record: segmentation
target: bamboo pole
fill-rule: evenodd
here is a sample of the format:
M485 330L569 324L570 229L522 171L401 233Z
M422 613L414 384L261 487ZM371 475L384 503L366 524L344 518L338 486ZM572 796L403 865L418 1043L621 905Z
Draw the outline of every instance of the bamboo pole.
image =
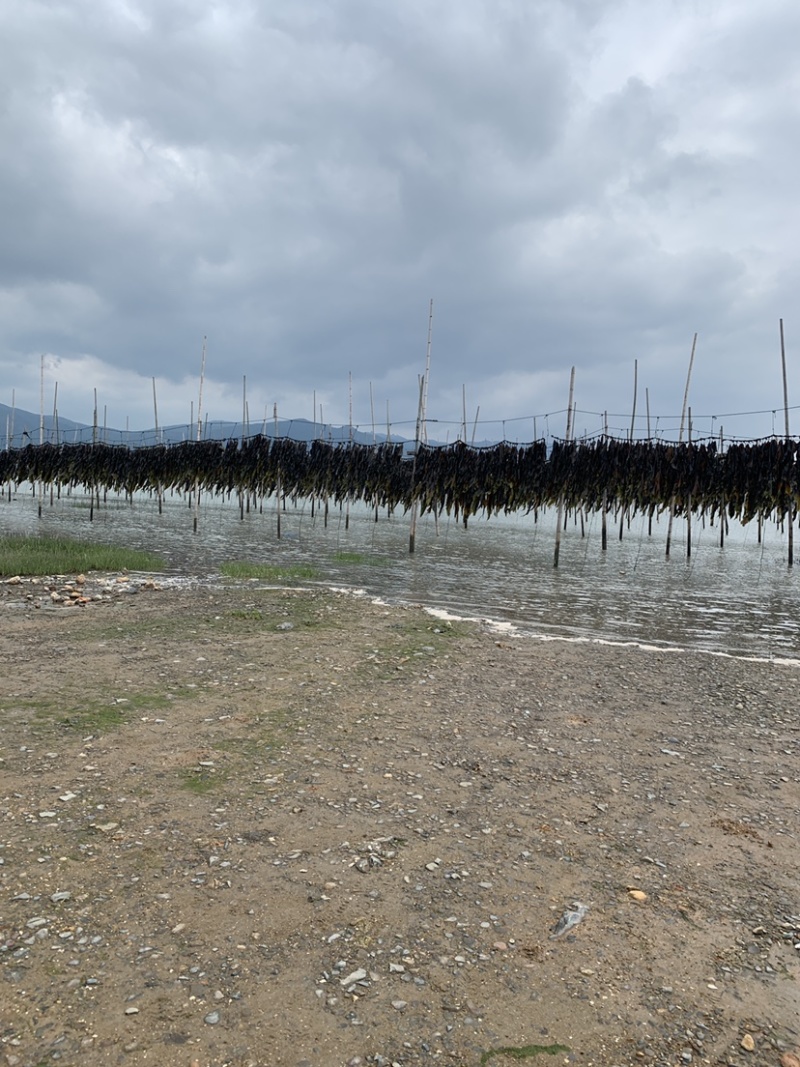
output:
M42 445L44 441L44 369L45 357L42 353L40 364L40 411L39 434L39 444ZM43 497L43 480L39 478L38 499L38 516L41 520L42 515Z
M688 371L684 395L679 436L679 443L683 441L683 437L692 369L695 356L697 340L697 333L695 333L693 339ZM673 496L670 506L666 546L666 558L669 558L670 554L672 531L674 516L675 501Z
M604 485L602 497L601 520L601 551L607 551L607 524L608 502L608 493L607 486ZM604 441L607 446L608 440L608 414L606 410L604 413Z
M370 380L369 385L370 407L372 430L372 441L373 451L375 451L377 444L373 388L373 384ZM378 493L376 493L373 498L374 510L374 522L377 523L379 519Z
M638 388L638 360L634 360L634 386L631 425L628 437L629 446L632 446L634 438ZM626 517L629 519L629 507L624 507L621 512L619 534L619 540L622 541L623 537L623 530Z
M780 330L780 337L783 383L785 426L785 436L788 443L790 435L788 393L785 346L783 319L779 320ZM795 512L794 500L790 500L789 504L788 525L788 567L793 567L793 531Z
M432 297L429 306L429 316L425 372L420 381L420 390L415 438L415 450L412 468L412 495L413 495L417 461L417 455L420 447L421 437L425 425L428 382L430 367L432 339L433 305ZM412 509L409 540L409 554L413 554L415 550L416 531L418 514L418 504L415 498L412 503Z
M686 519L687 536L686 551L687 559L691 559L692 549L692 516L691 491L687 495L686 506L687 510ZM691 456L692 436L692 422L691 405L688 409L688 445ZM691 471L691 458L688 466Z
M329 512L329 498L328 500L327 492L323 497L323 512L324 518L323 525L327 529ZM320 403L320 431L324 436L324 416L322 403Z
M417 524L418 506L416 501L413 497L415 482L418 451L420 446L420 430L422 418L423 391L424 387L423 377L419 378L419 388L418 411L416 424L414 457L412 463L411 485L412 501L411 521L409 539L409 554L413 554L415 550L416 528Z
M564 507L564 497L562 492L559 496L558 504L554 556L554 560L553 564L554 568L558 568L559 562L561 537L562 519ZM573 402L575 375L575 368L574 365L571 369L568 408L568 415L565 442L569 443L571 437L572 427Z
M156 446L160 443L161 437L159 429L156 381L155 375L152 379L153 402L154 408L154 435ZM156 486L158 513L160 516L163 512L163 493L161 485L159 481Z
M246 376L243 375L242 413L242 418L240 438L240 449L244 450L245 434L245 427L247 407L246 392ZM244 521L244 512L245 494L243 488L240 486L238 491L239 497L240 521Z
M647 428L647 438L648 444L651 440L651 422L649 396L649 389L645 389L646 406ZM648 520L648 536L652 536L652 522L653 512L652 507L649 509Z
M724 492L721 497L720 506L720 548L724 548L725 534L726 513L725 509L726 505ZM722 456L723 450L723 427L720 426L719 446L720 450L720 456Z
M93 423L92 438L93 447L97 444L98 423L97 398L97 391L95 387L94 392ZM96 483L90 486L90 513L89 517L91 523L94 517L95 495L97 488Z
M348 410L349 414L348 429L348 449L352 455L353 441L353 411L352 388L352 372L348 371ZM345 511L345 531L349 531L350 517L350 493L348 492L346 500Z
M58 382L56 381L54 385L53 416L53 421L51 429L51 439L58 446L58 411L57 404ZM54 505L54 483L50 482L50 503L51 509ZM58 485L58 494L60 500L60 479Z
M196 439L199 444L202 436L202 403L205 371L207 338L204 335L202 350L197 419L197 435ZM198 530L199 510L200 502L200 490L199 475L196 474L195 481L195 492L193 526L193 532L196 534Z
M277 540L281 540L281 500L282 486L280 464L277 468L276 490L277 502L276 512L277 516L276 527ZM274 441L277 442L278 436L278 407L277 402L274 402L273 414L274 420Z

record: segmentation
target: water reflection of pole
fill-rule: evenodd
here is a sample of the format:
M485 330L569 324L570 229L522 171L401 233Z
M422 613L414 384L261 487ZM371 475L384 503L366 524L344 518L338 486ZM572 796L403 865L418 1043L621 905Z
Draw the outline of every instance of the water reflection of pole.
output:
M557 569L559 562L562 522L564 506L564 494L561 490L558 500L558 505L556 529L556 534L553 566ZM572 429L573 401L575 374L575 369L574 365L571 369L568 408L568 413L565 443L569 445Z
M790 436L789 421L788 392L784 334L783 319L780 318L780 335L783 381L786 444L788 445ZM788 509L788 566L793 567L793 527L795 516L795 488L791 487Z

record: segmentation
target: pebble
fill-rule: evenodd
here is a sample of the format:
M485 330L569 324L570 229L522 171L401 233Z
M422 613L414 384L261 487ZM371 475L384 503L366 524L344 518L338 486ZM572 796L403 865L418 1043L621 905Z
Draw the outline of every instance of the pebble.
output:
M204 1016L204 1022L209 1025L215 1025L219 1023L220 1019L220 1013L217 1011L213 1011Z
M753 1037L750 1033L745 1033L742 1038L740 1043L742 1048L746 1051L751 1052L755 1050L755 1041Z
M401 1011L406 1008L407 1002L403 1000L391 1000L392 1007L399 1011Z
M341 985L346 987L367 977L367 971L362 968L358 968L345 977L344 977L339 980Z

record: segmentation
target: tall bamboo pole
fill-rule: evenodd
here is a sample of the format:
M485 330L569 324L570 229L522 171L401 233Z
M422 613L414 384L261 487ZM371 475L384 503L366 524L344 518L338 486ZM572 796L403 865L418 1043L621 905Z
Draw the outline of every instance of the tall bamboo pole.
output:
M604 486L602 496L601 519L601 551L607 551L607 523L608 501L608 493L607 486ZM604 442L607 447L608 441L608 415L606 410L604 413Z
M40 364L40 412L39 435L39 444L42 445L44 441L44 371L45 357L42 353ZM43 494L43 480L40 478L38 490L38 517L42 518Z
M559 563L562 521L564 505L564 499L563 492L561 492L558 501L556 532L553 567L557 568ZM575 368L574 365L571 369L568 408L568 415L565 442L569 443L571 437L572 427L573 402L575 375Z
M638 387L638 360L634 360L634 386L631 425L628 438L629 444L632 447L634 437ZM629 507L624 507L621 511L619 534L619 540L622 541L624 524L626 516L629 516Z
M202 407L203 391L205 371L207 338L204 335L202 350L197 419L197 435L196 439L199 444L202 436ZM193 525L193 532L196 534L198 530L199 508L200 502L200 488L199 475L196 473L195 482L195 499Z
M720 506L720 548L724 547L725 536L726 506L724 492L721 497ZM719 441L720 457L722 457L723 449L723 428L721 424L720 429Z
M686 506L687 510L686 519L687 536L686 551L687 559L691 559L692 547L692 516L691 493L687 493ZM692 436L692 421L691 406L688 407L688 444L691 456ZM691 471L691 458L688 465Z
M160 444L161 436L159 430L157 399L156 379L154 375L152 378L153 404L154 408L154 436L156 445ZM158 512L160 516L163 512L163 494L160 482L158 482L156 486Z
M783 382L785 425L785 435L788 444L790 435L789 418L788 393L785 346L783 319L780 318L780 336ZM795 513L794 499L789 501L788 530L788 567L793 567L793 528Z
M429 316L425 372L420 381L420 390L415 438L415 450L412 468L412 495L414 491L414 484L418 454L425 425L428 383L430 368L432 337L433 307L433 299L431 298L429 306ZM409 540L409 554L413 554L415 550L416 531L418 514L418 504L415 498L412 503L412 509Z
M277 500L277 518L276 529L277 539L281 540L281 502L282 486L280 465L278 465L277 470L276 488ZM274 443L277 443L278 433L278 406L276 401L273 409L274 423Z
M57 404L58 382L56 381L54 385L53 416L53 421L51 431L51 439L58 446L58 409ZM54 507L54 483L50 482L50 506ZM60 480L58 480L58 495L60 500L60 491L61 485Z
M647 436L648 444L651 440L651 422L649 396L649 389L645 388L647 426ZM653 510L651 505L648 516L648 536L652 536L652 520Z
M240 440L240 448L243 452L245 439L245 427L247 412L246 385L246 376L243 375L242 413L242 418ZM239 490L240 522L244 520L244 514L245 494L244 490L240 485Z
M679 443L683 441L683 437L692 369L695 356L697 340L697 333L695 333L693 339L688 371L684 395L680 428L679 435ZM675 501L673 496L670 506L666 546L666 557L669 558L671 545L672 530L674 518Z

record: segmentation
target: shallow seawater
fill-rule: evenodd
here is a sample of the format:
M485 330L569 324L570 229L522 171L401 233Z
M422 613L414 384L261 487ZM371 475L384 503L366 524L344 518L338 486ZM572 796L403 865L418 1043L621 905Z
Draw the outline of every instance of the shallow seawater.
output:
M686 523L675 520L671 557L665 559L666 517L655 523L649 536L647 519L636 515L619 538L619 524L609 523L608 550L601 552L600 516L588 516L584 528L571 516L562 537L559 568L553 567L556 514L473 517L466 530L455 518L423 516L418 524L415 554L409 555L409 515L375 515L362 505L347 508L331 507L326 525L321 509L304 500L281 511L281 539L277 538L277 513L274 499L240 517L239 503L206 496L200 503L197 534L193 533L194 513L186 497L167 497L160 515L155 499L142 495L131 504L110 495L91 518L86 496L63 496L51 505L46 495L41 520L33 493L20 488L11 501L0 499L0 532L48 532L155 550L166 559L168 573L213 579L223 561L244 560L286 567L301 564L315 566L321 583L362 590L370 596L442 609L452 614L493 620L539 636L620 641L769 658L800 658L800 577L787 566L786 536L773 525L765 526L760 544L755 522L744 528L732 523L723 550L719 546L719 527L693 519L691 559L686 559Z

